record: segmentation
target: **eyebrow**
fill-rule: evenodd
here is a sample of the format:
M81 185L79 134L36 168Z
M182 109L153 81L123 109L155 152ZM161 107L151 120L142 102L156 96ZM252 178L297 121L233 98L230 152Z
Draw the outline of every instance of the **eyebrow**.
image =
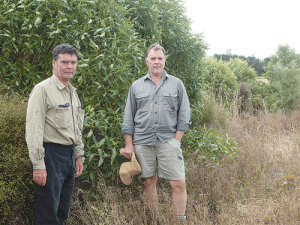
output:
M62 63L68 63L70 61L68 60L61 60ZM71 63L76 63L78 61L76 60L72 60Z

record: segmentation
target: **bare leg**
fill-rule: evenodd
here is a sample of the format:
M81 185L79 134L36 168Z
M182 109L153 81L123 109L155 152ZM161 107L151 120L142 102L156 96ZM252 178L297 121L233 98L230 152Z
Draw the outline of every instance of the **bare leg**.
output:
M156 184L157 182L157 177L156 175L151 177L145 178L144 179L144 189L143 191L147 200L148 200L151 205L152 208L156 208L158 203L157 198Z
M187 195L185 183L185 180L173 180L175 181L170 181L170 184L172 188L172 204L174 207L175 211L177 215L185 215L186 209L187 199Z

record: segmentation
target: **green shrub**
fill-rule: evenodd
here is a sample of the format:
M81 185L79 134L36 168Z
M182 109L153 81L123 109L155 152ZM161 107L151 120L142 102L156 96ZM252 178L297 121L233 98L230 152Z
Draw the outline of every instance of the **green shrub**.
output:
M186 160L192 160L194 157L199 155L203 157L203 159L207 158L212 160L218 162L222 156L227 155L234 158L238 149L236 146L237 145L234 139L225 134L225 136L220 132L218 130L214 130L210 129L205 126L199 126L189 130L185 134L183 140L182 145L185 146L183 149Z
M209 92L215 95L216 100L226 107L230 108L231 105L234 97L234 93L235 93L238 87L237 79L236 77L229 67L227 63L228 62L218 61L217 59L213 58L203 58L202 63L206 66L207 70L205 74L205 78L204 80L208 87Z
M0 224L31 224L33 212L33 197L34 187L32 181L32 171L25 140L25 125L26 111L27 103L20 97L11 97L0 95L0 128L1 126L0 135Z
M118 0L70 0L66 1L50 0L34 0L30 1L18 0L4 0L0 6L0 66L0 80L8 87L11 93L20 93L28 96L34 85L52 75L51 51L57 44L68 43L77 47L79 51L79 58L77 72L72 82L78 89L79 96L85 93L84 108L86 112L83 137L85 146L85 171L80 179L88 179L94 186L98 178L98 174L103 173L108 182L114 182L117 176L119 167L123 159L119 156L118 151L124 144L124 136L121 132L122 116L129 87L134 80L144 75L148 71L144 60L148 46L156 42L162 44L168 53L167 70L170 74L180 77L184 82L192 104L199 105L199 98L202 88L201 71L199 62L203 55L206 47L200 35L193 35L181 0L172 1L164 0L146 0L140 1Z
M227 110L222 106L217 103L214 97L214 96L207 95L205 99L204 100L202 112L202 116L199 122L200 125L205 125L210 127L221 128L226 128L228 122L229 116L228 110Z

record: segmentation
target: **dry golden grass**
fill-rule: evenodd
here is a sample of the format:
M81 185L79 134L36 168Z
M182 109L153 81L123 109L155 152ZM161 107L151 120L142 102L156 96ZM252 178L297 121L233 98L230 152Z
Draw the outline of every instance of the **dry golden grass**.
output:
M232 121L225 131L238 142L240 150L235 160L225 157L216 165L200 158L186 160L188 197L187 216L188 220L186 224L252 224L300 224L300 164L299 160L300 152L299 146L300 142L300 110L286 116L282 114L255 117L244 115ZM103 184L99 190L99 196L93 200L83 200L80 206L79 200L75 200L72 207L71 217L68 224L158 224L177 224L170 207L170 188L167 182L160 180L158 187L159 203L158 211L154 212L149 209L141 193L141 181L135 181L134 185L127 187L107 187ZM85 199L85 194L81 194L80 199ZM77 190L76 199L80 195Z

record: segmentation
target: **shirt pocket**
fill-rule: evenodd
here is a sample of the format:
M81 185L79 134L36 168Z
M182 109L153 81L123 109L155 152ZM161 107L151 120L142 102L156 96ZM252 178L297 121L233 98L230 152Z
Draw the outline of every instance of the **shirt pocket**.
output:
M161 100L161 104L163 109L169 111L177 111L178 109L178 97L177 93L162 92Z
M56 107L55 110L55 125L57 128L58 129L68 129L70 126L70 107Z
M80 130L84 129L83 128L84 120L85 111L78 107L76 109L75 107L76 114L77 124Z
M135 95L136 102L137 104L137 108L140 112L144 112L149 111L150 107L150 93L139 93Z

